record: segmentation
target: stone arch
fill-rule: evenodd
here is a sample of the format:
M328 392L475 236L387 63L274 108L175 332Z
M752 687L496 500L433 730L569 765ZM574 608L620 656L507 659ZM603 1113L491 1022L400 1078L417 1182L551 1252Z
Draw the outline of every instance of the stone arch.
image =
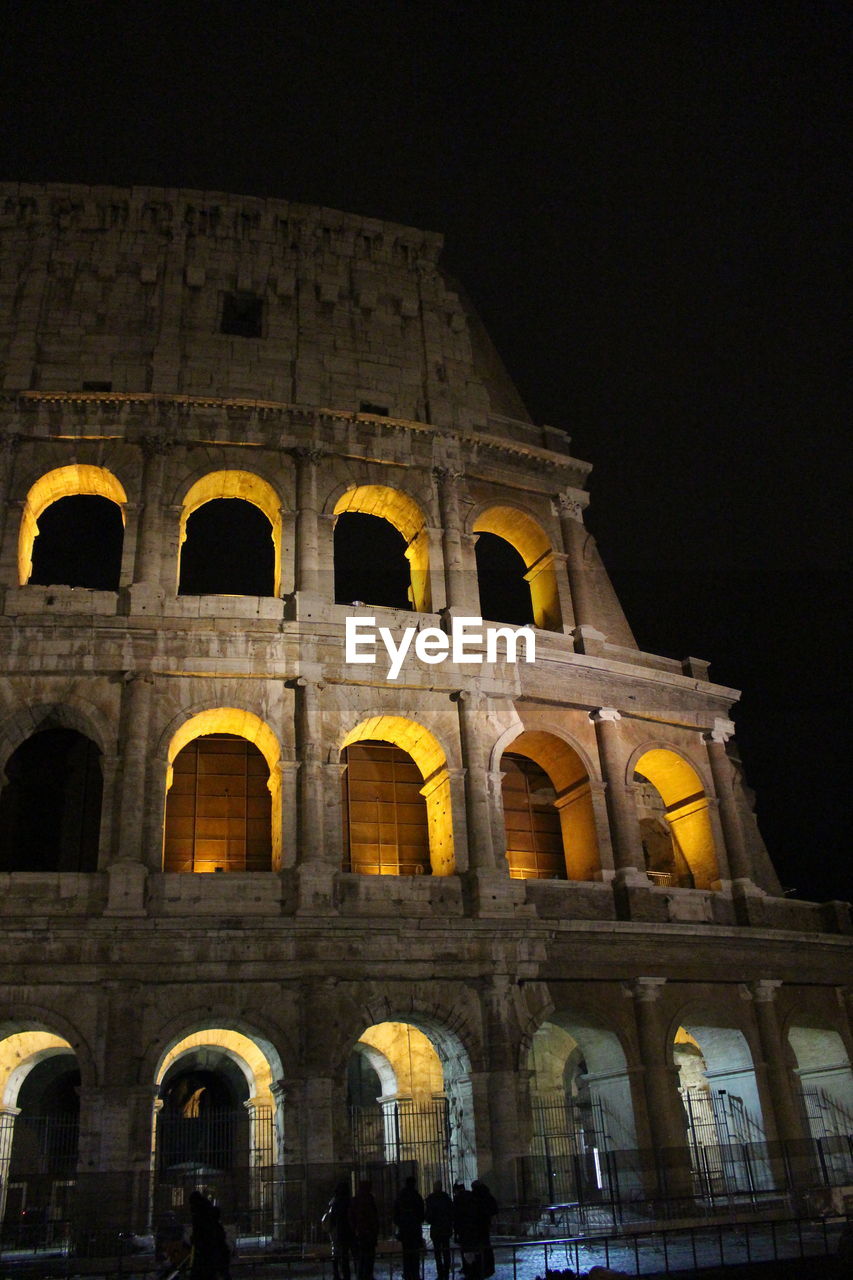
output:
M385 520L400 533L406 545L404 554L409 563L411 583L409 592L412 608L419 612L431 612L430 561L430 543L428 526L422 507L404 490L381 484L352 484L334 493L328 501L327 508L334 518L350 513L374 516Z
M559 819L566 879L575 880L591 880L597 877L601 867L590 783L590 767L579 750L565 736L543 728L529 728L519 725L501 736L505 743L498 757L496 746L491 757L500 770L500 760L506 755L519 755L532 761L549 779L554 790L553 804ZM513 874L512 850L507 848L507 857ZM506 832L508 846L511 836Z
M831 1157L846 1154L848 1176L851 1171L849 1145L846 1151L833 1151L835 1138L853 1142L853 1072L848 1048L841 1031L822 1015L797 1010L786 1021L785 1042L800 1089L810 1132L813 1138L822 1143L829 1138L827 1154Z
M28 1005L23 1008L0 1007L0 1043L11 1036L36 1033L55 1038L68 1046L78 1060L84 1085L91 1086L97 1083L98 1075L93 1054L87 1040L76 1025L61 1012L41 1006Z
M24 502L18 539L18 569L20 585L25 585L31 576L34 543L39 531L38 521L46 508L63 497L98 496L109 500L118 505L124 525L127 496L121 483L113 473L100 466L74 463L54 469L42 475L30 488Z
M664 823L671 845L671 866L660 874L667 877L662 883L677 883L680 877L691 887L708 889L719 885L720 874L709 810L709 786L704 767L688 759L681 750L667 743L652 740L636 748L628 761L626 783L635 788L641 825L645 814L659 826ZM634 781L635 773L647 780L652 789L648 794L638 789ZM650 848L646 848L647 861L653 858ZM654 878L655 867L649 868Z
M504 504L489 504L474 512L470 527L473 534L490 533L509 543L521 557L525 566L525 579L529 585L534 624L541 629L559 631L563 627L555 569L555 553L550 540L538 520L519 506Z
M426 802L431 869L434 875L450 875L455 871L449 770L445 753L437 738L418 721L401 715L383 713L365 718L348 731L340 743L340 751L355 743L369 740L386 742L398 747L412 758L425 783L420 791Z
M250 503L261 511L270 522L274 553L273 586L272 595L280 596L281 584L282 537L282 511L280 498L271 484L257 473L235 469L223 469L205 473L194 482L182 497L179 527L179 550L176 585L180 583L180 565L181 549L187 537L187 520L202 505L217 499L236 499Z
M173 721L166 734L161 739L159 755L166 757L166 798L172 785L174 761L180 751L196 738L216 734L226 734L241 738L256 746L263 756L269 769L268 787L271 799L271 838L272 870L278 869L281 864L281 772L279 766L281 758L281 744L267 723L251 710L232 706L216 706L189 712Z
M97 705L78 695L74 694L63 698L62 702L34 704L19 708L5 719L0 730L0 771L4 768L9 758L22 743L34 734L45 728L59 727L73 729L93 741L103 755L114 754L117 747L116 728Z

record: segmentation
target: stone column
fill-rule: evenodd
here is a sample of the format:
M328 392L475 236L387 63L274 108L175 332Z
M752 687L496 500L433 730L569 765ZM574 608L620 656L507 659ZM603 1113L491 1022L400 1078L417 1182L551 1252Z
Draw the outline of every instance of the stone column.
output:
M122 740L120 744L121 768L118 790L119 796L117 855L108 868L109 876L109 894L106 915L144 915L144 895L147 876L144 847L144 834L146 826L146 778L149 755L149 729L153 696L153 677L147 673L127 672L122 698Z
M151 1170L153 1109L157 1086L89 1086L80 1088L80 1134L78 1166L75 1193L75 1225L81 1249L85 1252L103 1242L104 1233L119 1230L144 1232L147 1228Z
M140 488L140 497L134 577L134 585L146 588L148 593L162 598L163 593L161 581L162 553L162 503L167 445L160 437L146 436L139 441L143 460Z
M626 761L623 756L617 725L622 715L613 707L603 707L589 714L595 728L603 777L606 785L605 798L610 828L615 878L621 882L648 887L648 878L645 873L645 863L633 791L625 782Z
M14 555L6 555L4 544L8 522L7 517L7 505L9 493L11 488L14 463L15 438L6 434L0 440L0 563L15 563L17 548ZM17 576L13 583L17 585ZM10 527L10 537L13 532ZM10 580L9 585L14 585Z
M519 1076L516 1066L515 1046L509 1023L512 997L508 976L502 973L495 975L487 984L482 997L483 1014L488 1052L487 1092L490 1128L491 1165L487 1183L500 1204L518 1203L519 1188L518 1167L520 1158L527 1154L519 1110Z
M744 889L756 891L752 881L751 868L734 792L732 766L726 753L725 744L734 732L734 724L729 720L717 719L711 732L704 736L717 799L719 803L719 816L725 841L728 862L732 880Z
M339 868L328 860L324 837L324 784L326 775L321 757L323 737L322 733L321 682L301 675L296 681L296 744L299 761L299 795L297 867L298 897L297 914L329 914L332 910L334 875Z
M556 495L555 507L560 523L574 617L575 637L580 649L584 650L585 641L600 645L606 637L595 627L596 609L593 585L586 563L585 549L591 537L583 525L583 505L575 494L570 492Z
M432 470L437 486L442 530L441 539L444 567L446 608L458 614L476 616L479 612L479 604L476 586L476 562L463 534L458 495L458 484L463 474L448 467L437 467Z
M678 1071L672 1059L671 1047L666 1041L666 1033L660 1006L660 998L666 979L654 977L639 977L630 986L643 1069L643 1084L648 1125L653 1147L653 1165L646 1170L647 1175L654 1173L659 1195L680 1196L689 1194L691 1187L689 1150L687 1144L686 1119L678 1090Z
M780 1029L776 1004L776 994L782 984L780 980L761 979L749 984L763 1063L755 1065L758 1078L766 1083L773 1123L781 1148L778 1159L774 1161L772 1145L770 1151L776 1185L785 1185L789 1170L795 1182L811 1172L811 1143L804 1111L797 1095L797 1088L788 1064L787 1048Z
M480 694L462 690L456 697L459 718L462 762L465 772L465 788L468 840L468 864L471 871L495 871L495 862L488 792L488 772L485 748L481 736L481 726L485 711L485 700Z
M292 451L296 464L296 594L306 593L316 596L332 596L331 588L327 591L322 580L319 543L319 518L317 496L317 464L325 456L322 450L312 447L299 447Z

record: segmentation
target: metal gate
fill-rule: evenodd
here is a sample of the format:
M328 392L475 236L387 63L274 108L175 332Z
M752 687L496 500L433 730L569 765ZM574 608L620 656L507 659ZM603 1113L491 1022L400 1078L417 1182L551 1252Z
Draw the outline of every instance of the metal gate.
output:
M816 1148L821 1176L827 1186L839 1186L849 1184L853 1179L853 1115L825 1090L817 1088L802 1088L802 1095L809 1131Z
M612 1145L606 1112L598 1098L581 1102L569 1098L560 1091L540 1095L533 1100L533 1140L531 1146L531 1168L534 1195L545 1204L598 1203L617 1198L615 1163L608 1158Z
M153 1205L154 1220L167 1209L182 1209L190 1191L198 1190L218 1203L224 1221L235 1224L240 1231L249 1234L270 1234L275 1221L274 1119L271 1107L207 1110L194 1117L160 1111L156 1120L155 1143L155 1171Z
M79 1122L76 1116L45 1116L21 1114L15 1116L0 1114L0 1227L3 1244L39 1247L64 1243L69 1229L69 1198L73 1190L78 1158Z
M752 1192L767 1185L768 1180L764 1147L765 1136L761 1127L741 1098L722 1090L715 1092L699 1087L681 1089L687 1120L691 1161L701 1192L711 1197Z
M350 1120L356 1173L359 1178L371 1177L384 1167L391 1166L399 1170L404 1166L412 1166L422 1190L430 1190L434 1181L440 1180L446 1188L450 1186L460 1167L460 1154L456 1152L452 1141L448 1099L441 1097L418 1105L411 1099L401 1099L372 1106L350 1107Z

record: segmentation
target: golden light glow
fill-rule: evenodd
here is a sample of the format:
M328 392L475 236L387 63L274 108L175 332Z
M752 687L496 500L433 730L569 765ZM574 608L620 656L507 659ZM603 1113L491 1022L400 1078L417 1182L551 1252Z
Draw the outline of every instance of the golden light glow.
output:
M271 797L271 831L272 870L279 870L281 863L281 795L280 748L277 738L267 724L250 711L229 707L220 707L202 711L185 722L173 735L167 752L167 794L172 784L174 760L182 749L195 738L213 734L226 733L241 737L255 745L262 754L270 770L268 784Z
M719 880L719 871L708 809L708 800L698 774L684 758L669 749L654 748L645 752L634 765L635 770L654 785L666 807L665 816L674 842L683 855L691 871L696 888L709 888Z
M72 464L47 472L30 488L23 509L19 534L18 555L19 585L26 585L32 573L33 546L39 531L37 522L47 507L61 498L77 496L97 496L106 498L118 504L124 522L127 496L122 485L112 473L101 467L85 464Z
M349 731L341 744L341 750L357 742L368 740L376 740L391 743L406 752L416 764L424 780L421 792L426 801L431 865L434 876L454 874L455 864L453 843L450 782L446 758L438 740L423 726L402 716L382 715L368 719Z
M272 1068L261 1048L249 1037L239 1032L222 1028L211 1028L188 1035L172 1047L162 1061L155 1082L159 1087L174 1062L197 1049L214 1048L224 1051L239 1065L249 1085L252 1098L262 1104L273 1106L273 1100L271 1092Z
M407 543L405 553L410 565L411 583L409 594L412 606L416 611L431 612L431 594L429 576L429 536L424 515L419 506L407 494L387 486L377 485L361 485L348 490L336 502L333 514L355 513L374 516L387 520L402 536Z
M545 533L537 521L523 511L507 506L494 506L482 513L473 524L474 533L490 533L504 539L520 554L527 569L525 576L530 588L534 622L537 627L549 630L560 630L562 622L554 563L554 552Z
M553 734L537 730L526 730L505 748L510 753L525 756L536 763L549 777L557 794L554 803L560 818L567 875L570 880L593 880L600 869L600 862L589 778L580 756L568 743ZM507 854L512 875L511 851Z
M207 502L218 499L240 499L251 503L261 510L270 522L274 551L274 574L273 593L276 597L280 594L281 572L282 517L280 499L270 484L259 476L248 471L229 470L209 473L196 482L185 496L180 519L179 536L179 547L185 542L187 521L192 513ZM179 560L177 581L180 582L180 564Z
M417 1028L407 1023L388 1022L372 1026L360 1036L360 1042L374 1048L385 1057L393 1070L396 1079L398 1096L409 1097L422 1102L444 1091L444 1080L442 1066L435 1048L429 1038Z
M46 1031L26 1031L11 1034L0 1041L0 1110L15 1106L20 1086L33 1067L46 1058L61 1053L73 1053L72 1048L64 1038Z

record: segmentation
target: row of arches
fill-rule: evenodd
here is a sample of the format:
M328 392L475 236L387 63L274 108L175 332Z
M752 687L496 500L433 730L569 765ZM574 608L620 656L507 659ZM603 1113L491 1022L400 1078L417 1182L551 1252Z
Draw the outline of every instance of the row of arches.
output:
M268 481L249 470L222 470L203 475L182 496L177 517L178 555L176 590L178 595L222 594L278 597L282 589L283 524L281 499ZM99 465L75 464L48 471L31 486L24 502L18 541L18 576L20 585L61 585L116 591L119 587L127 495L117 476ZM347 487L329 506L334 525L334 600L429 612L433 609L430 579L430 531L422 507L406 492L379 483ZM552 546L537 519L517 507L497 504L484 508L473 522L481 616L493 621L560 630L562 624Z
M273 729L251 711L233 707L212 707L184 720L166 744L162 867L169 872L256 872L282 867L282 753ZM454 836L454 785L446 751L430 729L401 715L377 715L360 721L345 733L329 763L339 766L343 870L368 875L448 875L457 871ZM522 729L494 745L492 777L500 782L495 801L500 842L511 878L587 881L602 878L601 832L592 762L565 738L540 729ZM0 799L0 869L8 871L94 871L99 866L103 776L99 749L86 734L48 718L7 757ZM636 799L636 814L649 876L657 884L709 888L720 878L707 794L695 766L669 747L649 747L634 754L629 775Z
M245 1023L206 1021L173 1033L157 1056L150 1081L138 1081L148 1091L138 1138L149 1148L152 1185L148 1202L154 1212L181 1206L189 1189L198 1188L215 1197L229 1218L239 1214L243 1228L265 1234L304 1213L304 1205L286 1201L281 1166L304 1160L305 1149L315 1145L323 1155L323 1178L344 1167L393 1188L402 1169L415 1171L423 1189L477 1177L484 1151L492 1168L501 1163L481 1098L478 1103L472 1059L462 1033L430 1015L405 1014L365 1026L328 1072L329 1089L316 1091L309 1080L294 1087L294 1064L273 1041ZM648 1171L638 1153L648 1143L644 1100L634 1051L608 1019L583 1007L552 1010L523 1040L517 1065L528 1091L519 1098L522 1138L515 1177L541 1205L642 1197ZM670 1031L665 1057L675 1075L681 1103L685 1164L694 1195L716 1198L773 1189L780 1167L767 1138L775 1126L744 1027L699 1004L686 1009ZM0 1033L0 1218L13 1219L27 1202L41 1199L58 1219L81 1158L81 1098L92 1085L69 1037L44 1023L21 1021ZM836 1029L812 1015L793 1016L787 1024L784 1053L800 1111L804 1147L787 1152L807 1171L810 1150L821 1158L803 1177L834 1184L850 1176L853 1133L853 1077L844 1041ZM326 1103L306 1113L305 1098L322 1096Z

